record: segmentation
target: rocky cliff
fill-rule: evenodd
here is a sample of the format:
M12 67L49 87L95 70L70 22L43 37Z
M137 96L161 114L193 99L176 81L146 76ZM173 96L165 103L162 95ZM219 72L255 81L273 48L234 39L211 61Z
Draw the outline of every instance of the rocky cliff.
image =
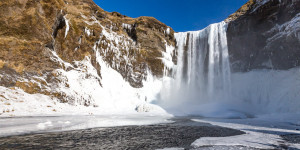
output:
M227 34L228 40L228 45L230 56L232 71L249 71L255 69L273 69L286 70L295 67L300 66L300 0L251 0L243 6L235 13L230 16L226 21L229 22Z
M164 57L167 47L175 47L174 30L152 17L147 17L131 18L116 12L109 13L100 8L91 0L1 0L0 5L0 85L9 88L20 88L26 92L32 94L38 93L58 98L62 102L84 105L88 106L93 105L96 98L91 95L84 84L95 84L94 87L104 88L102 82L102 76L105 70L103 67L115 69L133 88L143 88L143 81L145 81L149 75L156 77L162 77L166 68L164 61ZM175 54L172 53L172 58ZM174 60L169 61L177 62Z

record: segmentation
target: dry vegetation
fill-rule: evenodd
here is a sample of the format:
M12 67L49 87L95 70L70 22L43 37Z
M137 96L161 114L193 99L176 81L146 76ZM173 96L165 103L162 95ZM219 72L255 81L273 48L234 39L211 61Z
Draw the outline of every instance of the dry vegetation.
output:
M151 17L147 17L131 18L116 12L110 13L105 11L99 7L91 0L26 0L0 0L0 73L6 74L9 78L0 78L0 86L11 87L18 87L29 93L40 93L60 98L64 102L65 93L59 93L45 90L38 85L38 83L45 87L49 86L44 81L34 80L37 82L31 82L33 76L39 76L47 74L47 82L52 83L58 82L53 71L60 68L65 69L65 67L51 59L52 55L50 51L55 49L59 57L63 60L72 64L76 61L81 61L87 56L91 57L92 64L97 70L100 77L100 72L101 66L96 62L93 47L97 41L102 40L109 42L106 38L100 39L99 38L103 30L98 24L89 25L83 21L93 21L90 17L94 17L105 27L110 28L116 33L132 39L132 46L128 52L122 48L120 51L123 55L129 55L133 66L133 73L138 73L146 76L146 66L157 76L161 76L163 73L164 66L161 60L162 53L165 49L165 40L168 44L175 45L174 33L173 29L168 35L164 33L168 26ZM131 70L126 70L128 64L123 60L116 60L116 54L112 52L107 52L106 62L111 65L116 61L120 61L121 66L115 69L122 74L125 79L129 81L132 86L137 87L142 87L142 77L136 80L127 74ZM65 37L66 25L59 18L62 14L69 22L70 29L66 38ZM130 32L122 27L123 23L136 26ZM108 48L107 45L99 44L98 47L103 53ZM87 36L85 33L85 28L91 29L91 35ZM28 79L28 82L18 80L18 77ZM57 29L57 36L53 39L53 33ZM116 46L121 43L110 43ZM87 19L82 18L83 14Z

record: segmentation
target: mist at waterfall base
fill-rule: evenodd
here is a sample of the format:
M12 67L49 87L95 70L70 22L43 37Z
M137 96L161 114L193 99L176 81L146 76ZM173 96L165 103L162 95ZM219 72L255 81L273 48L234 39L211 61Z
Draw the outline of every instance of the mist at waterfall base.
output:
M246 118L269 114L280 113L296 113L300 112L300 69L296 68L289 70L282 71L278 70L255 70L243 73L231 73L227 43L226 30L228 25L224 22L213 24L203 30L190 32L176 33L177 48L178 56L177 64L173 69L173 78L165 78L162 91L160 97L159 105L174 115L194 115L206 117L221 118Z

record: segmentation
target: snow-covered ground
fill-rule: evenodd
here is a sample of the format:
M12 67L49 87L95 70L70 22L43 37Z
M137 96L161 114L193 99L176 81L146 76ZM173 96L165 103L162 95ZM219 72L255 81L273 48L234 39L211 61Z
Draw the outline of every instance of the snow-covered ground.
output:
M80 115L64 116L44 116L26 117L0 118L0 137L33 133L53 132L58 131L64 131L84 129L100 127L113 127L117 126L138 125L147 125L163 123L171 123L170 119L169 121L170 116L160 116L149 114L143 113L138 114L124 115L90 115L84 116Z
M300 144L296 144L285 141L279 135L296 134L300 134L299 128L300 128L300 113L295 113L293 114L279 114L267 115L259 116L258 118L240 119L194 119L192 120L195 121L205 123L211 123L209 124L230 128L237 129L245 132L246 134L242 135L226 137L204 137L199 139L192 143L192 147L197 148L205 146L223 146L226 150L226 146L228 149L235 147L243 146L247 148L270 149L274 149L274 145L275 146L285 145L291 148L300 149Z
M29 94L20 89L12 89L0 86L0 118L3 117L38 116L46 116L79 115L116 115L135 114L139 115L144 113L149 115L170 116L168 113L158 106L148 103L144 102L138 103L130 102L126 105L120 103L118 107L117 103L110 104L115 107L109 107L106 105L94 107L94 106L87 107L82 105L72 105L65 103L61 103L54 97L48 96L41 94ZM128 98L123 101L128 102Z

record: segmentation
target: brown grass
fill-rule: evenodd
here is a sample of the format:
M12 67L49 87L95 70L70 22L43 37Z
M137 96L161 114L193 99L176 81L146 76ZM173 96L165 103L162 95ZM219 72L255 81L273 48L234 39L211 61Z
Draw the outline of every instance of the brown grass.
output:
M0 60L0 69L4 67L5 63L5 61ZM1 96L1 95L0 94L0 96Z
M8 64L8 67L13 69L17 72L21 74L22 72L23 74L24 69L24 65L22 64L15 64L11 63L13 64Z
M30 94L34 94L39 92L40 90L40 88L37 83L27 82L23 82L17 81L16 83L16 87L18 87L25 91L26 92Z

